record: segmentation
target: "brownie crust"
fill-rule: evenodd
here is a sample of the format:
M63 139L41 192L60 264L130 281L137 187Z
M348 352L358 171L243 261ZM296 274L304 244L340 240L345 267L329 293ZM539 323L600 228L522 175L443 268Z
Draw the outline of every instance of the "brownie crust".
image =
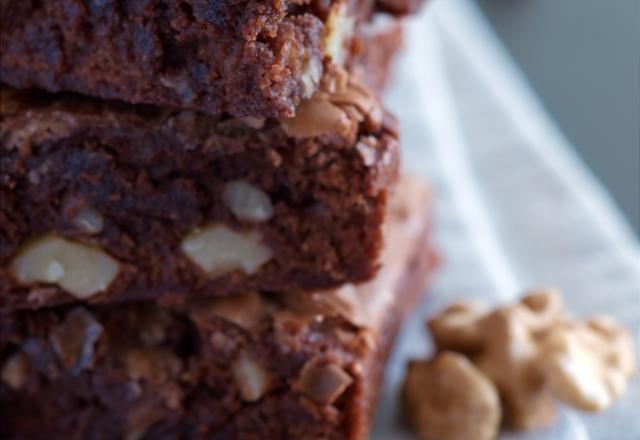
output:
M396 120L382 111L374 97L339 71L334 82L325 86L335 91L323 92L304 104L298 116L285 124L272 120L222 119L195 112L177 112L76 97L31 95L3 89L2 106L0 192L0 310L34 308L82 299L93 303L150 298L179 303L190 296L223 296L256 290L278 292L325 289L347 282L364 281L376 274L387 198L396 179L398 164ZM75 264L78 272L92 270L100 284L87 291L85 280L75 280L77 290L64 284L73 274ZM65 255L82 253L95 264L83 266L84 260L64 264ZM45 264L35 277L31 266ZM191 250L207 243L204 253ZM47 264L39 259L52 253Z
M38 87L53 92L74 92L95 97L181 109L199 110L218 115L285 118L293 116L297 105L316 91L323 72L323 62L330 59L339 64L348 60L352 37L361 23L366 22L374 12L376 4L373 0L245 0L239 1L201 0L111 0L88 2L76 0L0 0L2 11L0 45L0 75L4 83L16 88Z
M0 420L4 438L41 439L44 432L48 438L173 438L190 439L213 438L262 439L266 438L327 439L366 439L386 360L402 318L424 291L425 281L435 262L428 238L427 205L408 201L416 198L416 188L403 187L413 192L395 206L383 268L373 281L351 288L350 295L345 295L346 287L320 295L303 293L290 297L268 294L251 294L184 304L178 308L165 308L151 302L86 306L70 306L32 311L21 311L3 317L0 344Z

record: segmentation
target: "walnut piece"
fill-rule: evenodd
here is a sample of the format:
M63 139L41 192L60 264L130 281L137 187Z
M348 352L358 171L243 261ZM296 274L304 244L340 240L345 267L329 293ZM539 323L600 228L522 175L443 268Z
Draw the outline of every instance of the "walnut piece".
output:
M547 334L543 341L540 356L547 385L555 397L576 408L587 411L600 411L609 407L622 395L635 368L633 342L626 329L609 317L592 318L584 323L572 323Z
M345 60L346 52L345 47L353 35L355 27L355 18L348 15L346 3L339 3L333 6L326 21L324 39L325 54L329 56L335 65L343 65Z
M240 220L252 222L263 222L269 220L273 215L273 208L269 196L261 189L247 182L240 180L236 180L225 183L223 191L223 197L227 205L234 215Z
M500 394L506 421L512 428L529 429L548 424L554 417L553 397L582 410L598 411L607 408L624 392L635 367L632 341L627 331L610 318L597 318L582 323L564 312L560 293L554 290L542 290L528 294L518 303L488 311L476 305L460 303L450 307L427 322L438 351L454 350L464 354L495 384Z
M295 389L320 404L325 405L331 405L341 396L353 381L352 377L337 364L331 363L318 359L312 359L305 364L301 371L299 376L294 385Z
M0 373L0 379L14 390L18 390L22 388L27 381L28 377L29 362L26 356L23 353L19 352L10 356L5 362Z
M243 400L250 402L254 402L260 399L268 390L270 386L270 381L268 373L252 355L245 350L241 350L235 360L232 367L232 373L241 396Z
M545 388L544 379L537 368L539 353L537 342L527 326L519 308L503 307L490 313L480 322L479 331L484 338L482 351L473 357L476 366L496 384L500 394L507 423L516 429L530 429L547 425L553 421L555 413L552 399Z
M247 293L249 294L235 295L224 298L218 298L212 299L205 305L199 305L200 310L196 312L208 316L219 316L247 330L249 330L254 327L266 316L267 312L266 305L259 294L255 293Z
M427 324L436 345L439 350L447 350L458 351L464 353L469 353L479 350L482 346L482 337L478 327L480 319L485 315L487 311L486 307L476 302L467 301L454 303L429 320Z
M182 251L197 265L212 278L216 278L236 270L241 270L250 275L256 272L258 268L272 258L271 250L263 244L258 231L237 232L222 224L214 224L204 228L196 230L184 238L181 245Z
M323 76L319 90L312 96L299 104L294 117L282 121L281 126L287 135L296 138L308 138L331 134L339 134L348 140L357 134L357 126L366 120L377 126L382 122L383 112L379 102L373 93L355 79L349 76L345 70L333 65L330 70Z
M38 282L56 284L70 294L79 299L86 299L106 289L116 277L119 271L119 266L118 262L102 250L96 247L78 243L52 235L48 235L26 245L19 253L11 263L11 269L15 278L22 284L29 284Z
M95 346L103 332L103 327L95 318L91 313L84 308L78 307L69 312L65 317L63 322L53 328L50 335L50 339L53 347L56 353L66 368L73 374L77 374L93 365Z
M451 352L444 352L429 361L410 361L402 392L403 404L403 412L407 419L416 429L422 440L490 440L495 438L500 426L501 412L499 397L494 385L465 356Z

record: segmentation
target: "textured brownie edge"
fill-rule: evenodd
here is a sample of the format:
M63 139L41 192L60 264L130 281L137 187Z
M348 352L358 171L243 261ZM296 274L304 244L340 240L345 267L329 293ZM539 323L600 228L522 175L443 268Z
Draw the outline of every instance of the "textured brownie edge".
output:
M138 407L142 412L133 426L142 438L154 438L164 435L186 438L225 438L229 436L236 438L264 438L270 435L298 434L297 438L314 438L318 435L323 435L327 438L341 438L356 439L365 438L369 428L370 420L381 382L385 363L392 345L398 327L407 311L424 290L426 277L435 264L432 248L427 244L429 225L423 220L421 229L411 242L414 248L407 256L403 264L402 276L395 276L394 289L395 293L385 292L376 292L376 294L391 295L384 301L392 301L392 306L383 308L384 314L370 322L371 328L355 326L351 320L342 308L334 309L321 314L326 321L325 331L321 320L316 320L317 331L310 334L323 335L319 345L315 342L310 342L311 352L303 356L304 350L296 354L295 350L284 358L289 360L282 364L285 369L293 368L290 374L301 375L303 371L308 370L308 365L319 365L322 372L324 367L334 365L331 376L334 381L332 387L338 386L336 395L326 395L326 388L310 388L300 381L302 376L294 380L292 392L277 388L270 391L265 389L255 396L256 385L250 388L244 396L250 399L260 396L256 404L245 403L240 406L240 410L230 410L224 420L214 422L202 412L216 414L215 408L235 408L234 400L217 402L197 392L188 399L198 402L185 413L160 405L165 416L161 419L149 412L151 419L145 419L143 408L158 408L158 404L148 403ZM14 426L27 420L31 420L25 428L32 427L34 431L20 430L21 438L38 438L28 433L42 432L41 428L45 428L47 422L54 424L48 427L49 432L68 435L91 432L110 422L112 436L117 436L123 420L117 417L112 419L107 414L98 412L99 421L89 418L84 421L90 425L65 425L57 418L41 414L40 424L33 424L34 419L26 414L19 418L16 412L16 391L11 388L20 385L20 375L15 371L7 373L8 366L16 357L15 346L20 339L11 338L11 327L5 319L2 324L9 326L3 328L2 355L2 397L3 415L10 418ZM243 302L243 308L220 309L220 302L213 302L218 305L213 309L217 315L211 316L206 308L198 308L200 332L205 336L207 329L220 329L226 335L241 334L256 318L251 306L252 302ZM99 362L94 368L99 368L101 350L96 346L96 352L82 358L82 364L73 359L68 365L74 368L89 368L86 373L79 372L76 380L66 372L60 379L65 378L58 391L64 409L65 399L65 386L71 386L75 391L80 384L87 384L90 388L100 383L91 371L92 362ZM39 351L38 338L34 335L39 332L41 338L49 334L47 320L34 322L41 322L45 327L33 326L27 327L29 335L36 339L22 341L22 349L39 359L46 366L48 362L46 352ZM156 373L146 367L141 357L136 363L135 374L155 380L161 380L164 369L172 363L160 363ZM300 312L315 303L315 299L305 295L306 300L312 299L312 303L296 302L303 309L292 309L287 306L284 310L291 310L295 315L285 314L280 325L294 325L299 320ZM166 390L158 395L168 402L180 397L174 389L163 386L157 390ZM99 310L111 310L112 318L117 318L113 313L128 306L123 305L119 306L109 305L88 309L100 314ZM54 316L59 312L51 311L38 311L34 312L21 312L23 316ZM201 380L210 380L206 374L199 380L197 374L210 358L204 357L205 364L190 371L197 383ZM188 337L189 333L188 328L178 329L183 325L178 322L178 326L172 334L180 340L180 333ZM61 335L65 334L57 324L51 341L60 341ZM344 335L336 339L326 329L341 329L339 334ZM145 338L157 338L158 331L147 331ZM328 350L325 356L316 357L325 343ZM143 380L141 392L152 398L156 393L146 394L147 386ZM91 319L80 312L80 319L91 324ZM211 431L207 431L205 426L211 423L218 427ZM73 416L78 421L83 420L83 413L79 412ZM215 331L210 336L212 342L220 339ZM94 341L96 331L85 332ZM122 315L121 324L127 325L126 315ZM90 382L84 382L80 377L95 378ZM68 348L57 351L58 355L69 352ZM360 341L354 346L347 337ZM86 341L78 347L85 347L82 352L87 353ZM289 347L296 347L298 343L295 338ZM57 406L53 406L50 413L55 416ZM74 313L84 308L66 309ZM47 369L40 371L51 371L54 375L52 380L56 380L55 371ZM3 423L4 429L9 429L10 423ZM419 210L414 210L411 215L420 215ZM221 387L232 387L233 383L227 383ZM32 385L21 385L26 387L33 386L33 382L25 380ZM106 438L110 438L109 431L105 431ZM269 372L280 371L280 367L276 370L268 369ZM224 316L223 321L214 316ZM93 323L87 329L96 328ZM50 395L45 401L51 402ZM201 428L193 428L194 423ZM335 315L335 311L339 311L339 316ZM13 341L6 341L7 336ZM344 376L345 372L352 378ZM336 384L335 379L342 382ZM359 304L366 306L366 302ZM115 325L112 319L111 326Z
M165 297L169 301L185 301L185 292L195 295L225 295L252 290L283 291L325 289L349 281L364 281L375 274L387 196L396 181L398 162L396 120L383 112L371 94L356 85L349 93L320 93L304 105L296 117L286 122L221 119L193 112L175 112L74 97L48 98L40 94L25 104L3 98L2 143L3 153L0 177L1 216L0 247L3 263L0 279L0 301L3 310L50 305L77 299L99 302ZM38 240L52 232L75 244L87 244L115 259L121 271L99 292L75 297L64 293L58 282L33 284L18 282L16 261L31 248L22 246L27 239ZM195 229L219 222L243 233L259 232L273 256L248 274L239 269L213 278L190 262L179 244ZM239 179L265 192L271 199L273 217L255 222L239 220L222 197L224 183ZM342 88L347 80L343 70L329 89ZM319 125L317 112L322 111L323 123ZM99 213L99 228L92 227ZM52 266L54 276L61 271ZM68 245L57 241L52 246Z

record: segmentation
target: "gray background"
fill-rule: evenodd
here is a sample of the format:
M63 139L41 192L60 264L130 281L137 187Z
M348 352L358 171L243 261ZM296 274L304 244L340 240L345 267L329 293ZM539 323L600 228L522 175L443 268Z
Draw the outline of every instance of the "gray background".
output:
M640 0L477 0L509 51L561 129L574 145L579 153L612 194L638 234L640 228Z

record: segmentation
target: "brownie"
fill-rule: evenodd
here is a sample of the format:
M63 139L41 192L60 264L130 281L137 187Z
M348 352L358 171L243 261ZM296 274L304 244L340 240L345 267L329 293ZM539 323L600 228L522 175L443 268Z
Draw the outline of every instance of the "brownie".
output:
M323 73L323 62L330 60L339 65L349 59L353 36L361 23L366 23L377 8L375 0L251 0L231 1L209 0L107 0L93 1L69 0L0 0L1 15L0 54L0 76L3 82L15 88L39 87L54 92L65 91L134 103L203 111L217 115L285 118L294 116L296 105L313 94Z
M352 46L352 55L348 61L346 67L350 74L359 78L368 87L377 92L383 91L391 75L395 56L403 44L403 28L400 20L385 20L381 17L381 19L362 25L354 38Z
M251 118L220 118L192 111L174 111L62 95L46 96L3 89L0 134L1 161L0 178L0 310L41 307L76 300L100 302L153 298L171 302L182 301L188 296L223 296L255 290L281 292L324 289L371 278L377 269L387 197L396 179L398 160L396 121L384 112L373 95L338 68L323 79L323 89L299 106L297 116L284 122Z
M426 0L376 0L376 6L377 10L386 12L392 14L396 16L402 16L411 14L417 12Z
M0 344L1 368L0 425L5 439L67 438L134 439L268 439L366 439L387 356L402 318L424 290L424 283L435 262L428 240L428 197L420 183L408 179L400 184L389 217L383 267L373 281L359 285L345 285L335 291L282 295L254 293L182 304L178 307L163 307L152 301L99 305L74 305L31 311L18 311L3 318Z

